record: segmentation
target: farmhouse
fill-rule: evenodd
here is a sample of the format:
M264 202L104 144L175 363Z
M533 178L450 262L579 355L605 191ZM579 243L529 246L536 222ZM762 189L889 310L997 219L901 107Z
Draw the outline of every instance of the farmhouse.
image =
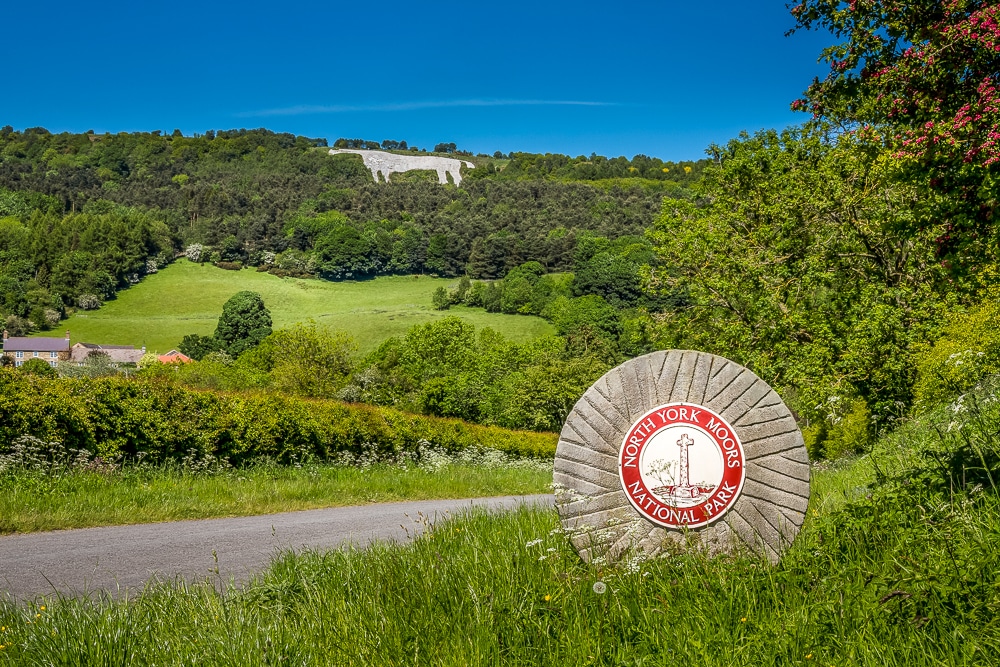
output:
M107 356L112 366L115 367L128 364L137 365L146 351L145 347L138 349L130 345L105 345L90 343L78 343L73 345L70 351L70 362L78 365L83 365L87 358L96 353Z
M5 329L3 335L3 356L11 358L16 366L20 368L26 360L34 358L41 359L54 368L58 366L59 362L68 362L70 358L70 332L66 331L65 338L37 337L10 337Z

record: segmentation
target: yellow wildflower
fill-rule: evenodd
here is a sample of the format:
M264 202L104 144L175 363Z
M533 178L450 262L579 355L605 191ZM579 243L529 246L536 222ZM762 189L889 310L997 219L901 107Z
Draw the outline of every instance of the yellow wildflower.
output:
M551 595L548 595L548 594L543 597L543 600L547 602L550 601L551 597Z

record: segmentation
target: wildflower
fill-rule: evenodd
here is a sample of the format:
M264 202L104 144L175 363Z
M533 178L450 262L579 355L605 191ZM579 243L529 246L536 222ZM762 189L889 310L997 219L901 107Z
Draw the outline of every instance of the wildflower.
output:
M600 595L605 593L607 589L607 585L602 581L598 581L593 584L593 592Z
M551 595L547 594L544 596L543 597L543 601L547 602L551 600Z
M47 610L46 609L46 608L43 604L41 607L40 605L40 610L43 611Z
M539 544L544 540L540 538L528 542L527 544L526 542L525 548L530 548Z
M812 659L813 655L814 654L810 653L805 656L805 659L809 660Z
M743 617L739 620L743 623L745 623L747 620L747 618L745 617Z

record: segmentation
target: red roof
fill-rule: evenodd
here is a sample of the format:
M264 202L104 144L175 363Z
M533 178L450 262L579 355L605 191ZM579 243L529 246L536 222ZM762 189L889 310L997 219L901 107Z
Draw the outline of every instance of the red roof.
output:
M193 359L176 350L172 350L164 355L158 355L158 360L162 363L188 363L193 362Z

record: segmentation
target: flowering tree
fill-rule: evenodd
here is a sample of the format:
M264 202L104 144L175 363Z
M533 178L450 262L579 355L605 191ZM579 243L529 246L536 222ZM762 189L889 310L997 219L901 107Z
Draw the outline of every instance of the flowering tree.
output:
M904 167L904 173L927 188L928 219L948 224L938 240L940 259L958 264L981 262L987 246L994 247L992 227L996 220L1000 187L1000 6L993 0L801 0L790 7L800 29L827 28L842 42L824 50L821 57L831 68L824 80L816 79L802 98L792 102L792 108L812 112L815 119L837 123L870 145L888 151Z

